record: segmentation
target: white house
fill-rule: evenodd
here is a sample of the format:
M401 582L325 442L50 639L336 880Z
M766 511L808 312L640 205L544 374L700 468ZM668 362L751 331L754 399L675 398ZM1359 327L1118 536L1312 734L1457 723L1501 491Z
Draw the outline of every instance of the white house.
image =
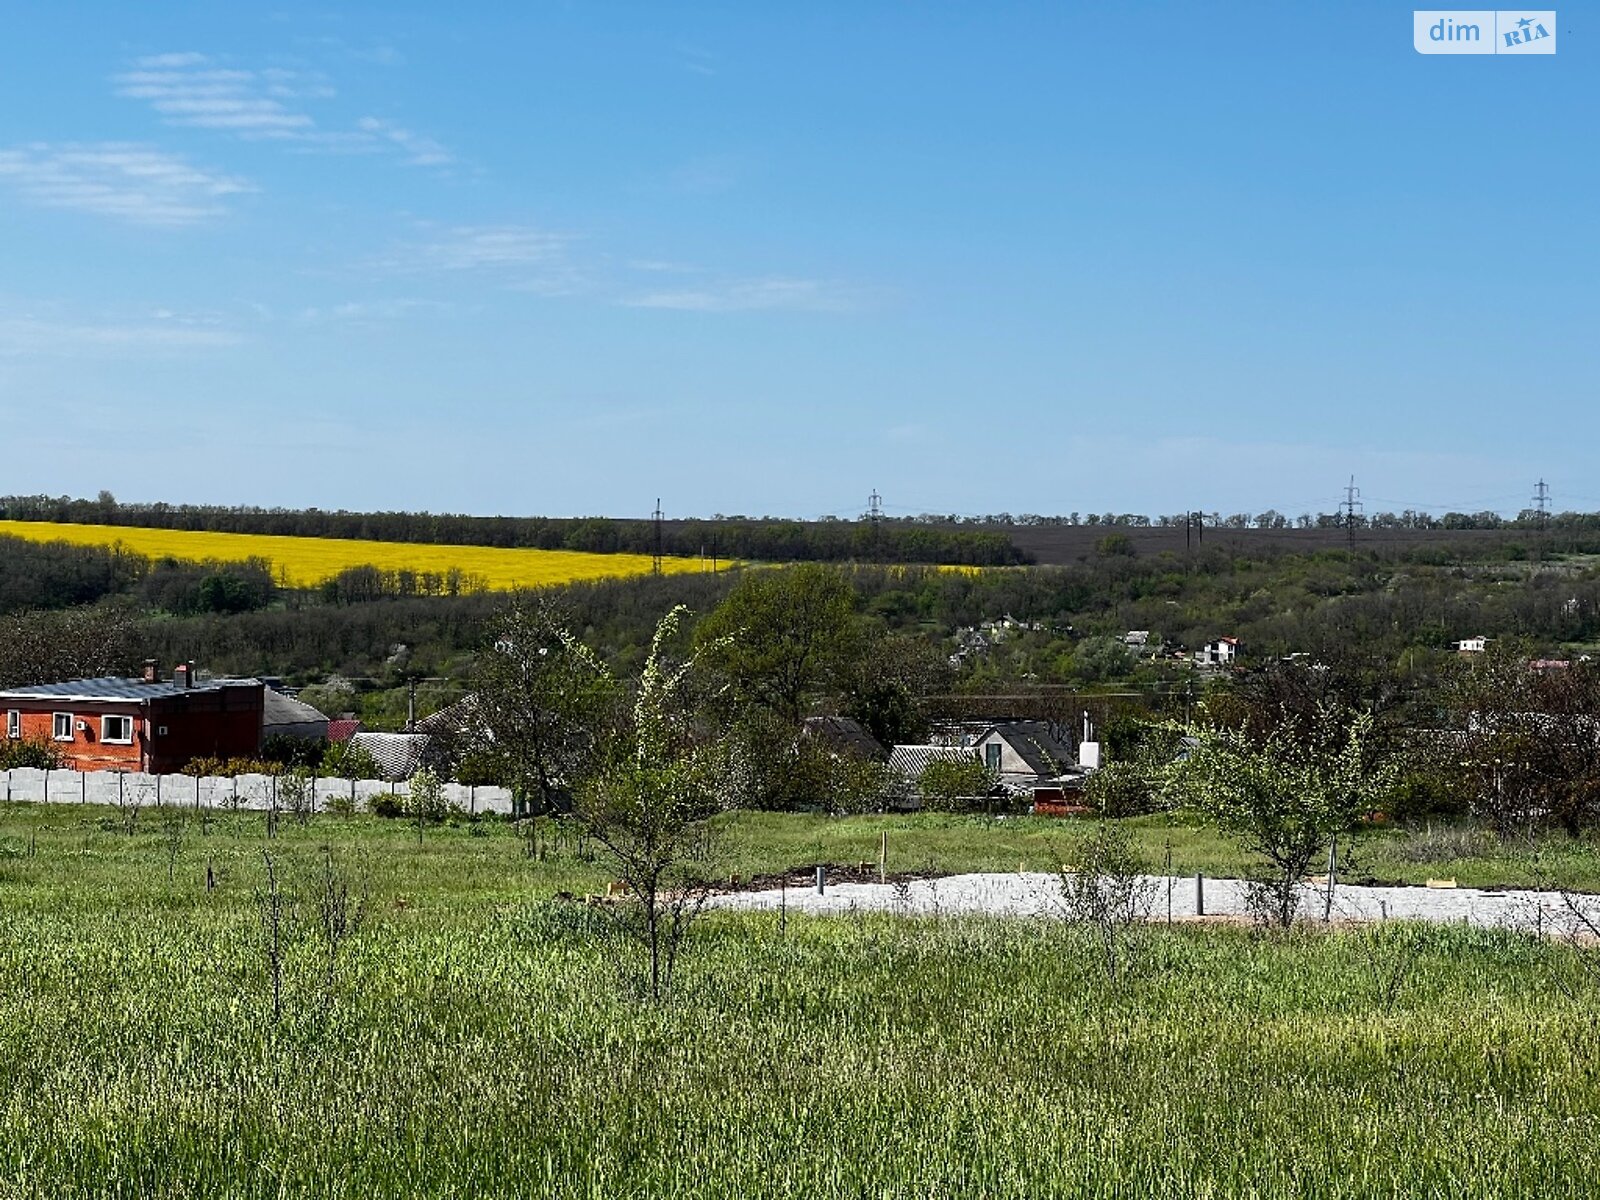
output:
M1193 659L1195 665L1203 667L1223 667L1233 664L1239 655L1239 639L1235 637L1221 637L1205 644L1201 649L1195 652Z
M1458 653L1465 654L1481 653L1486 651L1489 640L1486 636L1480 635L1452 642L1453 647Z

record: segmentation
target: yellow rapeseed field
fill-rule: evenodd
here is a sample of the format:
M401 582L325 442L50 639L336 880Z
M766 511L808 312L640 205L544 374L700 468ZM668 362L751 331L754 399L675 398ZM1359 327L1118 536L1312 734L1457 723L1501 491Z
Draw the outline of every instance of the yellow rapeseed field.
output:
M312 587L350 567L368 565L387 570L405 570L443 575L456 568L475 585L501 590L556 585L582 580L649 573L653 565L649 555L449 545L190 531L128 527L0 520L0 534L42 542L66 542L79 545L120 546L133 553L153 558L168 557L197 561L235 562L254 558L271 561L274 576L294 587ZM666 558L662 570L674 573L702 571L707 566L698 558Z

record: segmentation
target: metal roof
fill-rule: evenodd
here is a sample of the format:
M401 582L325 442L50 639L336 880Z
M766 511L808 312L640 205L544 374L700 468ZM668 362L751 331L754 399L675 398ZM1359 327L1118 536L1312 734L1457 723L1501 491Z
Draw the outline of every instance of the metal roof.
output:
M412 733L357 732L350 739L351 746L367 751L377 763L387 779L409 779L425 762L433 743L432 735Z
M264 690L263 709L264 734L268 735L282 728L293 727L316 727L318 737L324 735L330 720L314 707L268 687Z
M215 679L195 682L191 687L179 682L146 683L136 678L104 677L69 681L0 690L0 699L42 699L80 701L125 701L136 702L148 699L173 697L191 693L216 691L227 687L260 686L259 681L252 679Z
M896 774L909 779L916 779L932 761L959 762L981 762L976 750L969 747L957 747L921 744L901 744L893 747L889 761L889 769Z

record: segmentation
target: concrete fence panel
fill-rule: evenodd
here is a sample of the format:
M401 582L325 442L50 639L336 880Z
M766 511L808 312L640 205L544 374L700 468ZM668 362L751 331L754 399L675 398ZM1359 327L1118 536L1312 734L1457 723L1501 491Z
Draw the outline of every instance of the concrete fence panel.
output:
M0 772L0 799L13 803L90 804L145 807L168 806L222 810L235 808L260 811L272 806L285 807L282 780L259 774L195 777L191 776L17 768ZM316 778L314 789L316 811L327 811L330 801L353 801L357 810L368 811L375 796L393 796L405 804L410 789L405 782ZM444 784L444 796L450 806L466 814L512 814L512 795L506 788L463 785L452 781Z

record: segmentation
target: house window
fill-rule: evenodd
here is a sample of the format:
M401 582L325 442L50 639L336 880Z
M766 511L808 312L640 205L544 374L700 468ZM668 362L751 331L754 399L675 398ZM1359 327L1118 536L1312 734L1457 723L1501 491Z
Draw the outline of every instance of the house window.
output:
M73 724L73 717L72 713L58 712L53 714L52 736L55 741L74 741Z
M989 743L984 746L985 764L986 768L991 771L999 771L1001 766L1002 748L999 743Z
M21 731L20 710L7 710L7 737L11 739L21 739Z
M133 740L133 722L131 716L107 715L102 718L102 742L110 744L131 744Z

